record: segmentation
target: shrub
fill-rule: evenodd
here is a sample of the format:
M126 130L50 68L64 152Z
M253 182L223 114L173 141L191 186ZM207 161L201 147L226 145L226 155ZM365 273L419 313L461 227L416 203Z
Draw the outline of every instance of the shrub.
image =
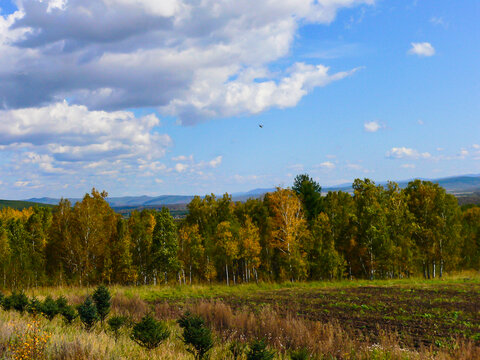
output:
M212 334L209 328L205 327L204 321L201 317L193 315L188 312L186 312L177 322L183 330L183 340L186 345L192 347L186 350L194 355L195 359L201 359L208 358L208 352L213 346L213 341Z
M9 345L9 350L12 359L46 359L47 355L46 350L51 334L42 330L37 321L34 321L27 325L27 330L22 330L16 329Z
M103 285L100 285L95 291L93 295L93 300L95 303L97 309L98 315L102 322L103 324L103 322L110 311L111 305L111 296L109 292L108 288Z
M254 340L250 345L250 349L247 354L247 360L271 360L275 357L275 352L272 350L268 349L267 345L264 341L263 339L259 340Z
M68 305L62 308L61 307L60 313L62 316L66 324L71 324L73 321L78 315L74 308L70 305Z
M114 332L115 341L119 340L118 339L119 333L120 328L126 324L127 320L127 318L123 316L113 316L107 321L110 331Z
M60 312L65 308L68 307L68 302L65 296L61 296L57 298L55 302L56 302L57 305Z
M12 296L5 296L2 300L1 304L2 308L6 311L11 310L13 307L13 301Z
M137 344L150 350L157 347L165 340L170 336L170 332L165 324L165 323L155 320L151 315L147 314L147 315L143 317L141 321L135 324L132 330L131 337Z
M2 306L3 301L5 297L5 296L0 290L0 306Z
M47 296L41 305L41 311L44 316L49 320L51 321L60 311L57 302L53 300L51 296Z
M9 308L5 310L13 309L22 313L26 310L29 304L29 300L28 298L23 292L17 293L14 292L11 296L5 299L6 301L8 298L8 306Z
M95 305L92 300L93 299L89 296L84 300L86 301L82 304L78 306L78 312L80 319L84 325L86 330L89 331L95 324L99 319Z
M291 360L307 360L311 358L311 355L307 348L302 348L291 352L290 355Z
M27 312L30 314L35 316L37 314L41 312L42 303L35 297L33 297L29 302L28 306L27 307Z

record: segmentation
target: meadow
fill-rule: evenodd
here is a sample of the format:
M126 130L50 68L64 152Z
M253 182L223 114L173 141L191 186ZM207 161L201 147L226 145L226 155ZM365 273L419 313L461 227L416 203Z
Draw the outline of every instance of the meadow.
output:
M117 286L108 287L113 299L109 316L118 315L126 316L132 325L149 312L158 320L165 321L171 333L168 339L157 348L148 351L130 340L131 326L121 328L117 341L105 323L98 323L88 332L77 318L72 324L67 324L58 316L50 321L43 316L0 310L0 358L22 358L12 353L12 347L19 338L38 343L44 338L45 347L40 358L57 359L194 359L181 339L181 330L176 321L187 310L202 317L214 335L214 346L208 353L210 359L235 359L231 349L234 343L243 349L237 359L247 359L248 346L255 339L263 339L274 352L276 359L293 359L297 350L306 349L307 358L320 359L480 359L480 276L473 273L464 273L437 280L409 279L396 280L278 283L247 284L227 287L226 285L142 286L137 287ZM26 295L42 300L49 295L53 297L65 296L70 304L79 305L96 289L86 287L45 287L27 290ZM37 340L29 334L36 332Z

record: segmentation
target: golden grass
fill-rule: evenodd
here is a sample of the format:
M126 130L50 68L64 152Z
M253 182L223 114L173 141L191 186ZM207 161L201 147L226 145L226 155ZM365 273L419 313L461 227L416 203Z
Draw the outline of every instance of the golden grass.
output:
M260 291L290 288L344 287L369 285L386 286L426 287L439 284L466 285L480 282L479 272L462 272L445 277L441 280L427 281L422 279L396 280L297 283L270 284L249 284L229 287L222 285L166 286L146 286L136 287L116 286L110 287L112 295L112 315L128 316L133 321L137 321L148 312L152 312L157 319L166 320L172 333L169 339L155 350L148 351L135 344L129 337L129 329L123 328L116 344L112 334L99 324L90 332L84 330L78 319L71 325L66 325L59 316L51 322L40 316L36 318L40 331L51 335L46 343L45 352L46 359L82 360L111 359L176 359L181 360L194 358L187 351L180 338L181 331L175 321L186 308L203 317L217 336L211 355L212 360L228 359L232 358L227 348L232 341L248 342L255 338L265 338L278 352L277 359L288 359L288 350L306 347L319 359L376 359L380 360L421 359L457 360L480 359L480 347L474 343L460 340L451 344L449 348L422 348L411 350L402 348L396 334L383 332L374 342L367 339L359 339L336 322L324 323L302 319L291 315L280 317L273 308L266 306L253 313L246 310L234 310L220 301L210 300L214 297L242 295ZM28 315L0 310L0 359L11 359L13 354L12 339L26 334L28 325L35 319ZM93 288L65 287L44 287L26 291L29 296L36 296L41 299L48 295L55 297L65 295L71 305L80 304L88 294L93 294ZM169 303L169 299L174 299L174 303Z

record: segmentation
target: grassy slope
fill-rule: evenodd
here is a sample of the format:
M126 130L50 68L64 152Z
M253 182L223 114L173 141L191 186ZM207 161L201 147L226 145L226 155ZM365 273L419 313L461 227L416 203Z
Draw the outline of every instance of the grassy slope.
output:
M3 208L8 207L19 210L23 210L24 208L35 207L33 206L43 207L47 207L51 208L55 206L53 205L47 204L43 204L32 202L27 201L7 200L0 200L0 209Z

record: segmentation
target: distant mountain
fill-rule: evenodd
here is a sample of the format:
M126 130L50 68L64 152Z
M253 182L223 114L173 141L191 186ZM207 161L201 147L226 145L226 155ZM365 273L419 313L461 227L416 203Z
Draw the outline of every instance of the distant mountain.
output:
M153 197L144 195L142 196L108 197L107 200L112 207L119 208L158 208L163 206L179 208L175 205L183 205L187 204L193 199L194 195L165 195ZM435 179L422 179L437 183L451 193L459 197L472 196L480 198L480 175L466 175ZM265 195L266 193L275 191L275 188L258 188L245 192L239 192L231 194L233 201L245 201L250 198L259 198ZM341 185L321 188L323 193L330 191L338 191L353 192L351 184L341 184ZM34 198L23 200L28 202L54 205L59 203L59 199L44 197L42 198ZM397 181L400 187L406 187L411 180ZM69 198L73 204L82 199L79 198ZM388 182L380 182L381 185L386 185Z

